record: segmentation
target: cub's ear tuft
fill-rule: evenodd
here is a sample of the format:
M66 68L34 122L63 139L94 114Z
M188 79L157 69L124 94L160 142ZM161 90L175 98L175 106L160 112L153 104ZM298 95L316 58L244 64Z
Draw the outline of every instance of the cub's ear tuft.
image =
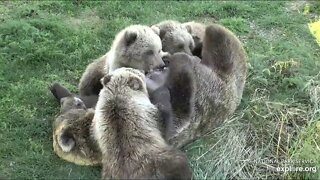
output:
M63 152L70 152L73 148L75 145L75 140L72 133L71 134L70 129L65 129L67 130L64 130L58 138L58 143Z
M162 40L164 37L166 33L167 32L156 25L152 25L151 27L160 38Z
M154 25L152 25L151 28L159 37L160 35L160 28Z
M140 79L136 77L132 76L129 78L128 84L130 88L134 90L138 90L142 89L142 83Z
M111 75L107 75L103 77L103 79L102 77L100 81L103 86L104 86L108 85L106 84L109 83L111 79Z
M137 38L138 34L137 31L133 30L127 30L125 33L125 41L127 46L128 46L135 42Z

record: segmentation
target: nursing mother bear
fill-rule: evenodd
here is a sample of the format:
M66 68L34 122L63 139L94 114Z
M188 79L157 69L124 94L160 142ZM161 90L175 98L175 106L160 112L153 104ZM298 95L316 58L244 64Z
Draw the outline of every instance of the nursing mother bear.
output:
M246 56L242 44L234 34L220 25L215 24L206 26L202 44L201 61L197 56L192 56L182 53L175 54L169 57L169 73L164 85L170 89L172 109L174 116L174 125L175 133L169 137L169 143L176 147L180 147L187 144L197 138L203 135L217 127L232 115L239 104L241 100L244 87L247 69L246 66ZM69 153L75 157L74 162L81 161L93 155L86 155L78 156L79 150L76 145ZM90 146L90 143L82 144L83 148L96 148ZM63 136L63 132L58 131L54 131L56 136ZM59 144L55 143L54 146L60 148ZM84 129L89 129L89 126L83 126ZM102 162L99 159L91 162ZM75 159L80 157L82 159Z

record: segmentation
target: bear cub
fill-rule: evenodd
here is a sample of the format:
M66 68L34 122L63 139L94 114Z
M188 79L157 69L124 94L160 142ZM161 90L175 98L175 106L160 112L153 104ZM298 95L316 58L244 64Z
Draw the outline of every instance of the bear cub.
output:
M184 154L178 150L168 145L164 139L159 129L159 122L161 118L160 112L150 101L147 90L145 80L145 75L138 70L130 68L119 68L103 78L102 79L103 88L100 92L95 114L92 124L93 133L102 152L102 179L107 179L111 178L120 179L126 179L131 178L138 179L142 178L163 179L192 179L192 171Z

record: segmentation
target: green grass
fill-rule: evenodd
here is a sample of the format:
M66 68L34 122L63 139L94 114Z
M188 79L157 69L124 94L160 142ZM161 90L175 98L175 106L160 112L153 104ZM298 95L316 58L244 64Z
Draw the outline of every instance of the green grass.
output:
M107 52L116 33L126 26L133 24L153 24L166 19L173 19L184 22L193 20L208 23L216 22L224 25L233 31L243 42L249 58L248 63L249 70L242 102L235 114L228 122L207 136L182 149L187 153L196 179L211 178L285 178L294 179L298 177L309 178L320 178L320 123L320 77L318 73L320 68L320 49L309 32L307 24L309 20L319 16L319 2L311 3L312 17L303 13L303 2L219 2L124 2L91 2L81 1L59 2L32 1L0 2L0 7L0 155L0 177L19 179L24 178L33 179L37 178L60 179L94 179L100 177L100 167L81 167L59 159L52 151L52 132L51 123L60 109L47 89L48 84L58 81L75 91L78 82L87 64ZM280 160L313 160L312 164L293 164L293 166L317 167L317 173L283 173L275 171L276 166L284 167L285 163ZM264 162L261 160L277 160L281 162L273 164Z

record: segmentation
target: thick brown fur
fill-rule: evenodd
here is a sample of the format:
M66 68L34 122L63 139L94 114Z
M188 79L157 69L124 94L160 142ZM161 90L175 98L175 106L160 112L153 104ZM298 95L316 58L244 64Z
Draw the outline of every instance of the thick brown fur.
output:
M159 122L161 118L159 110L150 102L145 83L145 78L143 74L137 70L129 68L119 68L110 74L104 77L101 81L104 86L100 93L92 126L94 136L98 143L102 153L102 179L142 179L192 179L192 171L184 154L170 146L166 143L160 131Z

